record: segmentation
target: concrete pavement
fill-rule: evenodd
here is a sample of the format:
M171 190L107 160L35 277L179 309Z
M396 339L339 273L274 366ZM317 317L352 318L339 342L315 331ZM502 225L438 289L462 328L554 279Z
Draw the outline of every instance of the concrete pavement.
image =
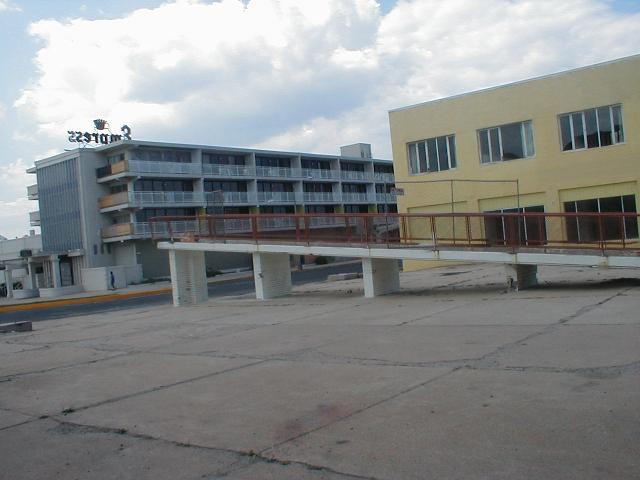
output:
M185 479L422 479L426 478L517 479L637 479L640 465L640 271L541 267L539 288L518 292L505 292L503 268L485 265L452 267L401 274L401 293L364 300L361 279L296 286L291 296L259 303L250 295L212 299L207 304L186 308L148 307L37 323L34 332L0 335L0 446L3 476L13 479L66 478Z

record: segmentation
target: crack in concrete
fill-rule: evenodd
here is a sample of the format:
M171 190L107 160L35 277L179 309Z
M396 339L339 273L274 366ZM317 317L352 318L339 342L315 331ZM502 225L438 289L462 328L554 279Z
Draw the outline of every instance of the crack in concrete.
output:
M477 358L474 362L478 366L497 366L498 358L520 344L541 336L555 332L559 326L561 326L572 320L577 318L602 305L610 301L618 296L620 291L600 301L581 307L574 313L562 318L556 322L541 329L513 342L509 342L486 354Z
M41 419L38 418L31 418L29 419L19 423L3 427L0 428L0 432L7 430L37 421Z
M559 326L586 313L591 310L606 303L619 295L617 293L593 304L581 307L573 314L564 317L555 323L514 342L509 342L476 359L467 359L466 361L456 360L455 363L464 363L464 365L459 365L444 373L419 384L400 391L386 398L338 418L333 421L291 437L260 451L263 455L267 452L285 444L292 442L347 419L420 388L425 387L450 375L463 368L479 368L486 367L483 363L489 362L491 358L495 358L509 349L523 342L554 331ZM609 374L623 371L626 367L605 367L597 368L566 369L566 371L583 375L596 375L600 372ZM635 362L626 366L630 370L639 369L640 362ZM515 370L504 367L500 370ZM434 366L434 362L430 362L429 366Z
M575 374L586 378L599 379L612 379L627 374L635 375L640 373L640 361L635 361L627 364L619 365L591 367L570 368L556 367L532 366L507 366L499 368L486 367L482 366L466 365L463 367L473 370L508 371L525 372Z
M43 417L38 417L27 413L21 412L17 410L4 407L0 407L0 411L8 412L12 414L16 414L29 418L26 420L15 424L4 426L6 427L0 427L0 432L6 430L26 424L39 420L39 419Z
M91 425L65 420L53 416L48 418L56 422L60 428L58 433L63 435L72 433L77 434L96 433L100 434L121 435L140 440L159 442L181 448L193 449L236 456L237 460L228 467L202 476L201 478L223 478L233 473L260 463L265 464L275 464L285 467L291 465L298 465L308 470L328 473L342 477L346 480L380 480L375 477L368 477L337 471L329 467L291 460L279 459L262 455L260 452L248 451L202 445L190 442L182 442L141 433L131 432L126 429Z

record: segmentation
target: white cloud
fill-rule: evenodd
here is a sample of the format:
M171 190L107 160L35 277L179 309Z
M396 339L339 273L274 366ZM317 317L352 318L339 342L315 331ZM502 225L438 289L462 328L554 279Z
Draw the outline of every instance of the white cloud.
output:
M5 118L6 114L6 108L2 102L0 102L0 120L2 120Z
M17 196L26 197L26 185L35 183L35 176L25 172L28 167L22 158L4 165L0 165L0 185L2 185L2 189L0 189L0 200L5 200L9 198L14 198Z
M23 237L30 230L38 230L38 228L30 226L28 212L38 210L37 202L30 201L25 198L16 198L15 200L9 201L0 200L0 212L3 212L0 216L0 235L9 238Z
M98 116L109 119L113 126L127 122L135 127L134 134L151 138L173 138L186 136L194 140L241 144L251 143L294 126L313 115L332 115L357 106L374 82L370 74L376 56L367 50L375 43L380 15L375 0L333 0L322 2L301 2L293 0L253 0L247 3L236 0L224 0L210 4L188 1L169 3L154 9L139 10L122 19L93 21L78 19L66 22L47 20L34 23L29 31L46 43L35 59L40 73L36 84L24 90L15 106L33 114L41 131L54 137L64 128L79 128ZM364 59L369 62L370 68L353 68Z
M640 52L640 36L628 33L640 30L640 14L616 13L606 0L402 0L384 17L375 0L329 0L318 2L291 0L224 0L204 3L196 0L179 0L110 20L42 20L31 25L30 32L44 43L35 60L38 71L35 82L24 89L15 106L35 121L40 148L63 147L66 129L90 128L92 118L107 118L114 127L126 122L133 127L134 138L304 150L336 153L340 144L369 141L378 157L390 156L387 110L457 93L580 66Z
M435 0L402 1L381 21L374 46L360 50L360 67L368 70L375 80L375 87L368 91L365 100L355 107L329 117L324 115L309 119L303 123L260 142L262 147L303 148L310 146L326 150L345 142L360 141L373 142L374 155L390 156L387 110L433 99L634 54L640 52L640 37L627 35L640 28L640 14L626 15L614 12L606 2L595 0L523 0L443 1Z
M28 212L38 210L38 203L27 199L26 186L37 182L34 175L30 175L26 173L27 165L21 158L15 161L5 165L0 164L0 184L2 187L0 190L0 235L10 238L23 235L29 230L29 223Z
M7 11L21 11L21 8L17 5L10 2L6 0L0 0L0 12Z
M312 148L333 153L341 143L369 140L380 155L390 155L386 111L392 108L473 89L635 53L640 50L640 38L627 33L640 29L640 15L616 14L604 0L503 0L463 1L417 0L400 2L383 18L375 0L329 0L321 2L300 2L296 0L226 0L210 3L180 0L151 9L141 9L117 20L45 20L32 24L30 33L45 42L36 59L39 73L35 84L25 89L15 106L32 114L41 133L60 138L65 129L85 128L93 118L104 117L114 125L131 124L137 138L308 149Z

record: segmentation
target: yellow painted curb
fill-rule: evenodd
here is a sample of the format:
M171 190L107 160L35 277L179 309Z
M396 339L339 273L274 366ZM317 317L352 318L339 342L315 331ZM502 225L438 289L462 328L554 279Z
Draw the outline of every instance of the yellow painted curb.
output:
M0 313L7 313L19 311L25 311L63 306L83 304L122 299L126 299L152 295L162 294L171 292L171 288L163 288L163 289L144 291L126 293L103 295L65 299L38 302L14 305L0 306Z
M150 296L168 293L171 293L172 287L166 287L161 289L124 293L116 293L104 295L98 295L87 297L81 297L68 299L52 300L45 300L37 302L4 306L0 306L0 313L7 313L19 311L25 311L64 306L91 303L98 303L102 301L107 301L140 297L150 295ZM233 279L221 279L210 283L220 283L220 284L253 278L251 274L244 277L237 277Z

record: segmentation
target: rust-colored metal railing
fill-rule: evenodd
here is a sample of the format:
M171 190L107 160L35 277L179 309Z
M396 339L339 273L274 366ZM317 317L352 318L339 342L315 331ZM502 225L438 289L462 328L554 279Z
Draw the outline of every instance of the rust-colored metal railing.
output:
M638 238L638 213L522 213L445 213L423 214L372 213L336 214L266 214L214 215L183 217L157 217L150 220L150 231L154 239L180 239L190 241L202 239L225 241L249 241L253 243L280 242L299 244L335 244L355 246L385 246L389 248L455 248L508 250L525 249L550 250L585 250L605 252L612 250L621 250L640 255L640 242Z

